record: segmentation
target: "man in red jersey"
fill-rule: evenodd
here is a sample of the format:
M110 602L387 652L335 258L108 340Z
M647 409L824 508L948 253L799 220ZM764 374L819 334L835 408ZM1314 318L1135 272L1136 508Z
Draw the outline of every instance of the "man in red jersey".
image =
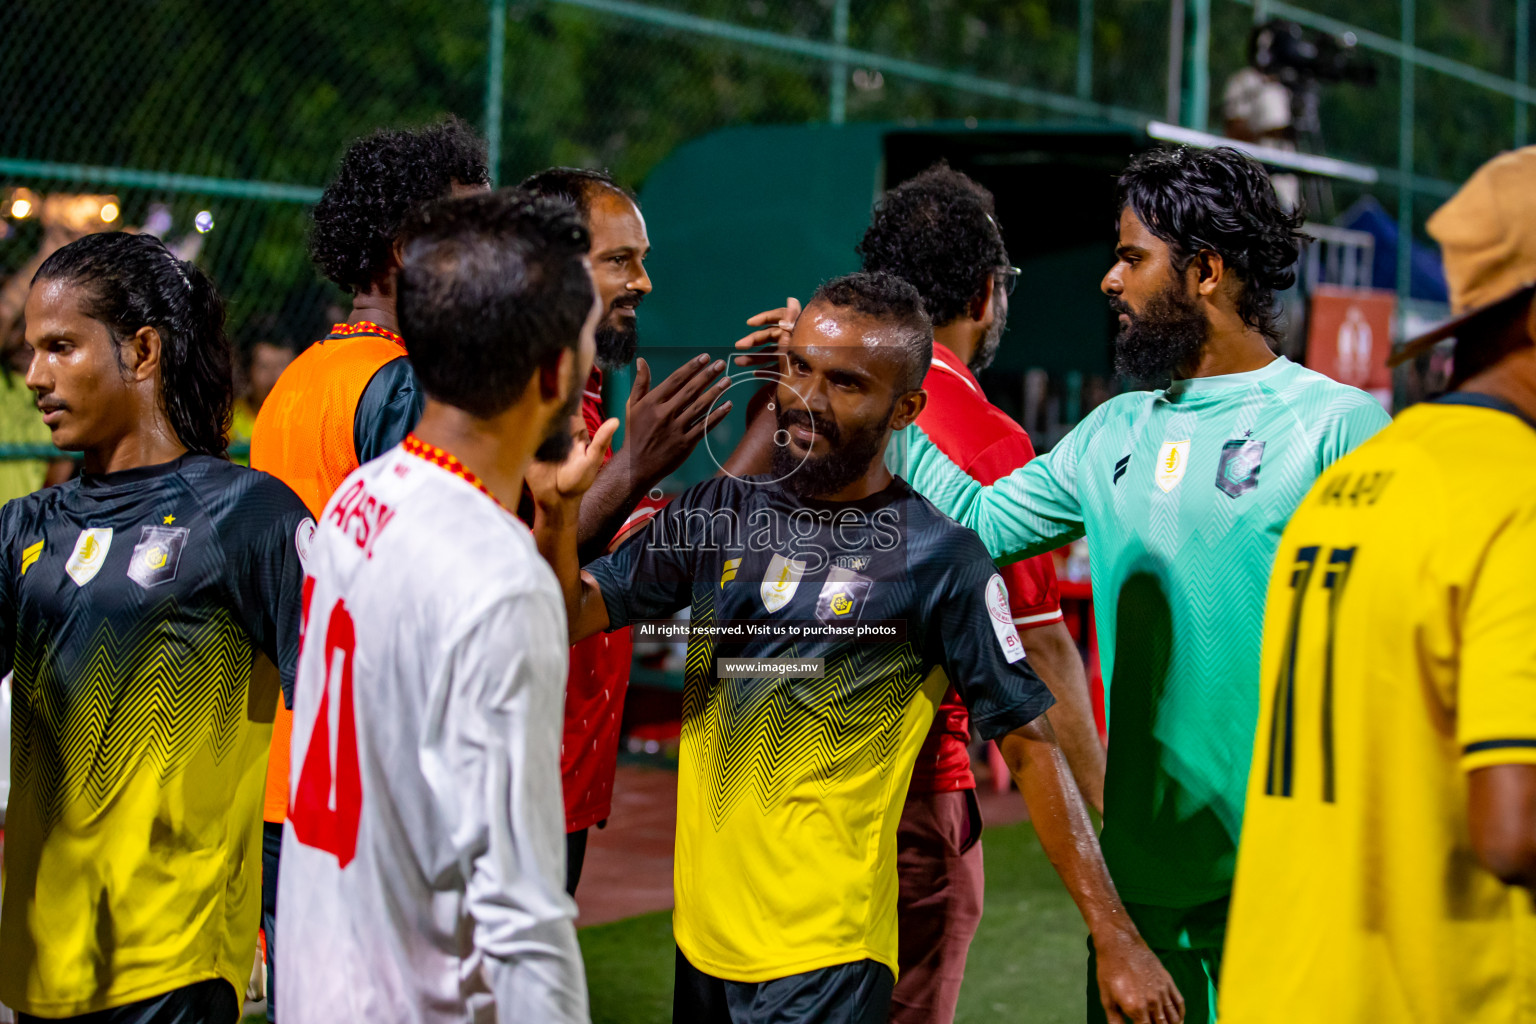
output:
M1007 321L1007 296L1019 272L1010 267L988 190L942 163L885 193L858 248L866 271L892 273L915 285L935 326L932 364L922 384L928 403L913 425L893 436L885 457L892 472L904 477L905 454L915 445L930 445L969 476L988 485L1035 457L1025 430L987 400L975 376L996 354ZM900 976L892 997L891 1021L947 1024L954 1016L968 951L981 917L984 887L979 814L969 756L970 720L953 688L944 697L914 769L899 831ZM1093 718L1082 661L1060 611L1056 577L1049 554L1002 566L1012 618L1031 664L1057 698L1048 715L1085 802L1102 812L1105 755ZM753 472L762 452L770 449L773 417L754 411L752 428L731 464L732 472ZM748 322L764 328L736 343L742 349L778 339L800 311L793 299L786 308L758 315ZM737 358L743 366L762 360L760 353Z
M974 375L992 362L1007 322L1007 297L1019 272L1009 265L990 193L966 176L940 164L888 192L878 204L859 249L866 270L891 272L916 285L936 326L932 366L923 383L929 400L921 416L886 453L894 472L903 474L902 453L919 444L934 446L973 479L989 484L1029 461L1035 454L1026 431L986 399ZM914 771L899 833L901 976L893 995L891 1021L910 1024L953 1020L968 950L981 916L984 886L979 820L967 748L971 721L953 688L944 699ZM1029 659L1058 701L1049 716L1085 801L1101 812L1105 757L1094 723L1081 658L1062 618L1054 568L1048 553L1002 567L1013 619Z
M583 562L599 556L618 533L642 523L654 509L646 494L683 463L702 437L730 412L730 401L709 412L730 381L726 378L711 386L724 370L724 362L700 355L652 389L648 363L640 358L624 417L625 443L609 460L581 502L578 541ZM595 435L605 418L602 401L602 373L635 363L638 338L634 311L653 287L643 264L650 250L645 221L634 198L603 171L552 167L521 182L521 190L571 203L590 233L589 257L602 315L595 333L596 358L582 398L582 414L589 433ZM628 628L592 636L571 646L562 752L562 771L567 827L567 889L574 896L582 870L590 827L604 825L610 813L622 712L631 668L632 644ZM524 518L533 521L528 505Z
M995 356L1007 321L1007 298L1018 272L1010 267L989 192L969 178L941 163L885 194L858 249L867 271L886 271L905 278L918 289L936 326L933 364L923 383L929 402L904 440L889 447L887 460L900 475L902 453L918 443L934 446L971 477L989 484L1034 458L1028 433L985 398L975 376ZM914 772L899 834L902 975L892 999L893 1022L947 1022L953 1019L968 949L981 915L984 881L974 787L967 750L971 722L953 689L946 696ZM1101 812L1105 758L1092 715L1081 658L1061 616L1054 568L1048 554L1003 567L1013 618L1030 661L1058 699L1049 715L1084 799Z

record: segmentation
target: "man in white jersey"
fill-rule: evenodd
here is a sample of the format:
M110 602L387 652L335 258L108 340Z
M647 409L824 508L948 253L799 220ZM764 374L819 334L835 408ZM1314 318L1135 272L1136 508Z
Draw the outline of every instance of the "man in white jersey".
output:
M558 585L526 528L513 514L531 460L561 461L571 448L568 423L593 360L596 308L587 260L587 232L564 206L511 191L441 201L419 212L408 227L397 296L401 334L428 401L415 431L400 445L351 474L327 504L314 540L304 594L305 645L300 655L279 902L280 1016L288 1024L382 1021L579 1024L588 1020L586 985L573 923L575 905L564 890L565 848L559 752L567 654L565 613ZM615 420L560 470L594 475Z

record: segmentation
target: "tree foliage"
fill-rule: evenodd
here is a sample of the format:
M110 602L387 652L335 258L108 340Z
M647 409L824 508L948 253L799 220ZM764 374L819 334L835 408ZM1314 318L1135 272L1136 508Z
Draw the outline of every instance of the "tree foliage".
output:
M10 0L0 45L0 75L8 96L0 122L0 156L318 186L324 183L346 142L380 124L421 122L450 111L483 124L489 5L427 0L69 0ZM727 124L800 122L827 117L829 67L819 61L641 24L546 0L513 0L508 10L502 157L504 182L552 163L606 166L632 186L679 144ZM1078 0L853 0L852 46L1070 95L1076 86ZM184 232L197 209L211 209L218 223L200 257L230 296L235 321L279 312L296 335L313 334L335 296L319 282L304 258L305 210L301 205L119 188L126 223L141 223L152 203L166 203ZM1457 181L1513 138L1513 102L1434 73L1419 71L1414 161L1420 174ZM1162 115L1166 73L1168 0L1094 0L1093 99ZM1498 74L1513 74L1515 0L1443 0L1419 4L1418 45ZM1397 62L1377 55L1382 81L1372 89L1334 85L1323 94L1325 137L1331 154L1388 166L1397 163ZM847 90L850 119L918 122L940 118L1035 119L1042 113L1014 103L865 72ZM833 0L657 0L671 9L802 38L830 40ZM1252 8L1232 0L1213 0L1212 99L1219 104L1221 81L1243 63ZM1398 33L1399 0L1308 0L1317 10L1387 35ZM0 243L0 266L16 268L31 255L39 229L24 224ZM12 179L40 191L78 189L71 183Z

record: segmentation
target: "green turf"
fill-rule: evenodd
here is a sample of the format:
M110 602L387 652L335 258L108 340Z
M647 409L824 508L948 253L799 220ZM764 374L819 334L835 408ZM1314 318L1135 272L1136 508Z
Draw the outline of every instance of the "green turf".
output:
M984 846L987 881L985 913L971 950L957 1018L958 1024L1005 1019L1023 1024L1079 1024L1084 1018L1085 927L1027 824L987 829ZM674 951L668 913L662 912L580 930L580 938L587 969L593 1024L669 1024Z
M1040 846L1030 824L986 829L983 846L987 888L983 918L971 948L956 1023L1006 1020L1027 1024L1082 1024L1085 1014L1086 926Z

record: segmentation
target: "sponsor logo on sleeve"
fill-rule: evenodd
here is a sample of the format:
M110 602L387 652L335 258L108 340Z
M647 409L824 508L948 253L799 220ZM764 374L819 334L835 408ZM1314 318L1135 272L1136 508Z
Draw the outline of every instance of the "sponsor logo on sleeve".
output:
M991 623L1006 660L1011 663L1025 658L1025 652L1013 621L1005 585L1000 574L993 574L986 584L986 605Z
M794 595L806 568L806 563L800 560L787 558L774 553L761 583L760 591L766 611L773 613L787 605Z
M1165 493L1171 491L1183 478L1188 460L1191 442L1187 439L1179 441L1165 441L1161 447L1155 467L1155 482Z
M298 525L295 532L294 541L295 549L303 569L308 572L309 559L316 530L316 523L312 518L306 517Z
M110 549L113 536L113 528L89 528L82 531L66 564L66 573L82 588L95 577L100 570Z
M141 536L130 559L127 575L136 583L146 589L172 581L176 578L180 557L189 533L187 527L143 526Z

